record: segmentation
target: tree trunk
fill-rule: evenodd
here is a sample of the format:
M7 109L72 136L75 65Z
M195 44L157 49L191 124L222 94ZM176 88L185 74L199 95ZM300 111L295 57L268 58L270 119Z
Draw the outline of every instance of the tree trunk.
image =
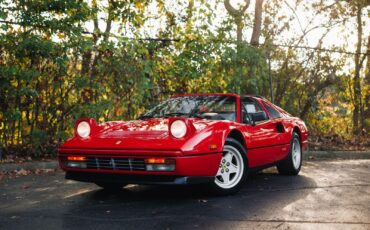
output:
M353 115L353 133L357 136L360 132L360 128L359 121L361 114L362 101L360 75L361 68L361 64L360 57L361 59L362 38L362 34L363 30L362 25L362 14L361 16L362 10L360 4L358 4L357 9L357 16L356 14L357 22L357 47L355 57L355 71L353 87L353 93L354 95L353 100L354 104Z
M364 110L362 118L362 122L364 130L365 130L365 134L369 135L370 133L370 124L365 122L365 119L370 119L370 36L368 36L367 47L367 55L366 53L367 59L366 69L365 80L365 84L367 87L364 104L363 106Z
M253 31L250 43L251 43L252 46L258 46L259 44L259 39L261 34L262 16L262 11L263 1L265 0L256 0L255 9L254 23L253 27Z
M230 0L224 0L224 5L229 14L232 16L237 27L236 34L237 32L237 48L238 58L240 58L240 55L241 45L243 41L243 30L244 26L243 17L250 3L250 0L244 0L245 4L242 8L238 10L233 7L230 3ZM236 93L241 93L240 91L240 87L242 79L242 69L240 64L238 64L237 71L233 84L234 84L234 89Z
M237 42L239 45L242 41L243 34L242 31L244 27L243 18L244 15L246 11L249 6L250 2L250 0L244 0L245 4L242 8L238 10L233 7L230 3L230 0L224 0L224 5L229 14L233 17L234 20L237 27Z
M242 21L238 21L240 22L237 22L237 43L238 47L239 47L243 40L243 31L244 25Z

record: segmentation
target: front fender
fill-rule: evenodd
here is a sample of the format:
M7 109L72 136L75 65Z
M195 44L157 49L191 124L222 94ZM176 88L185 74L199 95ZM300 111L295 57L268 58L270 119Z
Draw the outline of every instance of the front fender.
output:
M190 138L187 141L182 148L184 155L191 155L209 153L219 153L223 151L224 146L226 139L229 135L232 130L237 130L241 133L234 124L227 122L221 122L210 125L202 130L197 132Z

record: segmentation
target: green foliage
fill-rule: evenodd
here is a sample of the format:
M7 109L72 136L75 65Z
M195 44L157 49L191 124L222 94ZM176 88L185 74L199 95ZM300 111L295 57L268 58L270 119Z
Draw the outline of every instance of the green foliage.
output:
M75 120L82 117L92 117L100 122L118 119L133 119L149 107L175 94L187 93L230 92L245 94L258 94L269 98L270 91L268 56L271 56L274 94L277 104L294 114L306 119L311 131L320 135L336 132L346 135L351 133L350 121L351 105L350 76L341 73L345 57L336 58L324 52L309 51L303 54L298 50L269 46L271 41L282 35L278 33L279 21L285 18L278 15L279 10L270 8L279 4L266 5L265 27L264 34L266 45L252 48L247 42L235 43L235 26L228 16L219 22L217 13L222 2L212 3L208 1L179 1L106 1L56 0L18 1L2 0L0 6L0 40L0 142L5 148L16 145L24 145L38 152L55 151L56 145L72 135ZM251 24L251 17L246 15L244 25ZM156 37L162 40L140 39L144 37ZM156 28L152 29L153 20L157 20ZM289 27L284 25L281 31ZM153 6L157 12L153 14Z
M34 129L30 135L31 135L31 139L33 140L33 144L36 148L37 147L43 144L45 139L47 139L47 133L43 130L38 129Z
M268 69L266 59L266 55L263 53L267 51L263 49L258 49L244 44L240 44L237 48L229 47L226 50L222 58L223 60L222 65L226 67L225 71L231 71L226 74L229 78L229 82L228 91L233 91L241 94L268 95L266 84L268 81Z

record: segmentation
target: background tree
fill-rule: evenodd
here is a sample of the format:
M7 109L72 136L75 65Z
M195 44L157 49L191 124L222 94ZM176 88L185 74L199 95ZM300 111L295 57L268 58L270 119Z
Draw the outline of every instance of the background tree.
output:
M369 0L343 1L338 0L324 1L260 0L250 1L244 0L237 4L233 1L182 0L178 1L160 0L143 1L139 0L76 0L18 1L0 0L0 144L7 154L40 155L54 153L59 143L73 134L74 121L81 117L93 117L100 122L116 119L134 119L147 108L177 93L222 92L239 92L243 94L259 94L266 97L270 96L269 72L273 81L273 93L277 105L306 120L312 135L312 143L326 139L335 140L345 143L363 140L366 146L370 129L369 24ZM271 61L271 71L267 66Z

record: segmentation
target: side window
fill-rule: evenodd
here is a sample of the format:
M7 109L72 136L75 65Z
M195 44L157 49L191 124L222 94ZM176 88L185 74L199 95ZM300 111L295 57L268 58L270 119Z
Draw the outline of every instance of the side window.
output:
M275 109L271 106L265 103L263 103L268 112L269 112L270 116L271 119L278 118L282 117L281 116L281 114Z
M242 115L243 123L251 123L250 118L251 120L251 117L246 115L250 114L249 115L253 114L257 120L258 121L268 120L267 119L265 113L261 106L254 100L250 98L243 98L241 99L241 103Z

